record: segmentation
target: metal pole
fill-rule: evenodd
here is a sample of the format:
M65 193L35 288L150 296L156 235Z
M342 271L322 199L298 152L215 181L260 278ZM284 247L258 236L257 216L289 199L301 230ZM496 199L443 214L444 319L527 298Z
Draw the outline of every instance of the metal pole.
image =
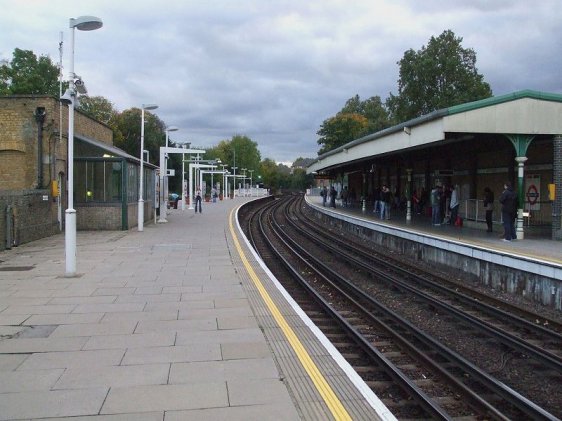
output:
M68 167L67 182L68 197L67 202L68 207L65 212L65 262L66 266L65 276L71 277L76 275L76 212L73 206L74 183L73 178L74 134L74 103L75 99L74 70L74 28L71 18L70 25L71 29L70 46L69 83L69 90L72 98L68 106L69 114L68 122L69 126L68 131L67 163Z
M144 172L143 163L144 159L143 155L144 145L144 114L145 110L143 104L141 111L141 130L140 161L139 184L138 212L138 231L142 232L144 228L144 211L143 188Z

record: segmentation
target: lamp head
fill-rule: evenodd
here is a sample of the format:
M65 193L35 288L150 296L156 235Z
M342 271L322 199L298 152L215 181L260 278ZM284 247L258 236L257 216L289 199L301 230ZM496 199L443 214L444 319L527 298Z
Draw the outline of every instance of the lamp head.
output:
M73 92L69 89L67 89L63 95L63 96L60 97L60 101L65 104L69 105L73 103L74 101L74 97Z
M165 131L169 132L174 131L178 131L179 129L179 128L175 126L171 126L165 129L167 130Z
M98 29L102 27L103 23L101 19L94 16L81 16L77 18L70 18L69 25L70 28L75 28L79 30L85 31L89 31Z
M158 105L156 104L142 104L142 109L147 110L153 110L158 108Z

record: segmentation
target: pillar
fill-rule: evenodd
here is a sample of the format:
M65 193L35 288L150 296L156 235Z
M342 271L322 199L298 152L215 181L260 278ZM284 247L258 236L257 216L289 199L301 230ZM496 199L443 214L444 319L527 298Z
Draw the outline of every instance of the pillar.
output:
M518 204L517 209L517 222L516 233L517 239L524 239L523 215L524 193L524 164L527 160L526 154L527 150L535 135L521 134L504 134L512 143L515 149L516 156L515 160L518 164L518 177L517 200Z
M407 206L406 221L407 223L411 223L412 216L411 207L411 191L412 171L414 171L410 168L406 168L407 176L406 190L405 192L407 200Z
M556 135L553 140L553 182L555 185L555 197L552 206L552 240L562 240L562 135Z
M517 195L517 220L516 235L518 240L524 239L523 212L523 207L525 194L524 189L524 164L528 158L524 156L520 156L515 158L515 159L518 164L518 172Z

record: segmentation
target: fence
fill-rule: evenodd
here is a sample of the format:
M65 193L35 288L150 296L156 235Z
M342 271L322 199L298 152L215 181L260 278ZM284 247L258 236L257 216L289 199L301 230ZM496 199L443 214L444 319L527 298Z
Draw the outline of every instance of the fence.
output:
M529 214L524 218L525 226L537 226L550 225L552 222L552 202L548 201L543 202L539 202L533 206L534 209L529 210L529 202L525 203L524 208L524 212ZM485 212L483 200L471 199L461 201L460 206L459 213L464 219L471 220L478 222L485 222ZM501 204L496 200L494 202L493 217L493 221L501 223Z

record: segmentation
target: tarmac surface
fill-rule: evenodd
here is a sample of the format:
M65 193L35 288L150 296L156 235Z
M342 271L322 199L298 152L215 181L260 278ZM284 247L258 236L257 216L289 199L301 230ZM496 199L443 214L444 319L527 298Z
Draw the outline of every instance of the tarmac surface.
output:
M246 248L244 258L232 226L232 210L249 199L238 198L217 203L203 203L203 212L171 210L166 224L145 224L144 231L78 231L77 236L77 277L65 277L64 234L35 241L0 253L0 420L26 420L121 421L230 420L395 419L366 386L341 370L336 360L312 333L315 329L301 320L287 297L283 297ZM288 340L286 330L292 328L296 339ZM284 327L283 316L290 322Z

